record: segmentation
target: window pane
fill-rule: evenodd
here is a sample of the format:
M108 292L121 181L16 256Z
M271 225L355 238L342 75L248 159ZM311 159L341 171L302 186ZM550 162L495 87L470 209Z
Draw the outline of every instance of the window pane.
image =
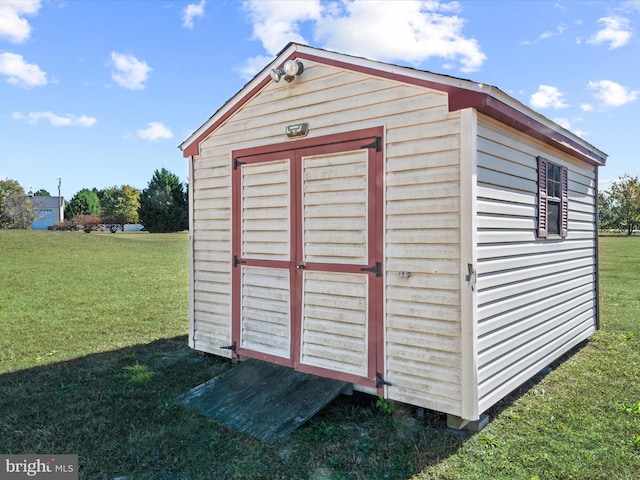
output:
M560 217L561 219L560 210L560 202L552 201L548 201L547 227L548 234L553 235L560 235Z

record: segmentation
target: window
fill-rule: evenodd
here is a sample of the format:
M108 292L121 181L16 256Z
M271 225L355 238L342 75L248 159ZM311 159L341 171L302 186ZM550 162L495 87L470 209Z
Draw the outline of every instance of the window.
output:
M567 168L550 162L544 157L538 157L538 236L542 238L557 237L566 238L568 233L568 172Z

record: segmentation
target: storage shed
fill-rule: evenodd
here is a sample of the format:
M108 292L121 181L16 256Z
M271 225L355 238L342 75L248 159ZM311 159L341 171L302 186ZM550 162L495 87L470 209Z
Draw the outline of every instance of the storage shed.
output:
M462 427L595 331L598 326L597 239L597 168L605 164L606 154L493 86L457 78L359 58L292 43L180 146L189 163L191 280L189 344L195 349L227 357L253 357L309 373L351 382L355 389L448 414L450 425Z

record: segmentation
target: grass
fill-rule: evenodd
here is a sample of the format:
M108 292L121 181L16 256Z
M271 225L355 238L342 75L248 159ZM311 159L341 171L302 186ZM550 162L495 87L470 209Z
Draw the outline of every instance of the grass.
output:
M446 429L442 417L432 412L421 413L368 396L341 397L287 439L270 446L254 440L189 411L173 402L174 397L231 367L227 361L198 354L187 347L187 235L167 235L0 231L0 448L0 453L72 453L80 455L80 479L174 480L183 479L533 479L640 479L640 413L640 287L640 240L636 238L609 237L601 239L601 329L589 341L491 410L492 421L480 434L457 434Z

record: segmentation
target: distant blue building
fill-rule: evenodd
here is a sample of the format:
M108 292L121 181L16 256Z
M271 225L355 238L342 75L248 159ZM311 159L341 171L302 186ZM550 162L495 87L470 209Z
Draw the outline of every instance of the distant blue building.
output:
M31 196L30 199L34 208L35 220L32 222L31 229L47 229L56 223L61 222L64 217L64 198L55 196Z

